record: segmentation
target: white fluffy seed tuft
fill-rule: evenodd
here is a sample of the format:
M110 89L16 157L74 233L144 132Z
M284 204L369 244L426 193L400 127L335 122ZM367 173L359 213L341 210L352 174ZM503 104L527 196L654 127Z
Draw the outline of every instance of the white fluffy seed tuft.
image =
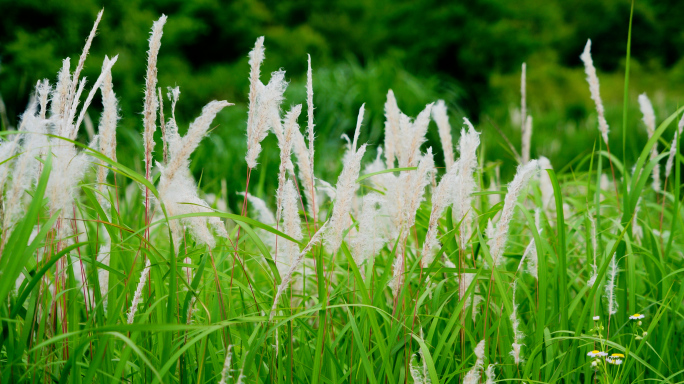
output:
M530 179L538 170L538 164L537 160L531 160L528 164L519 167L514 179L509 186L508 191L504 200L504 206L501 212L501 216L496 226L496 229L488 241L489 250L493 261L495 265L500 265L503 261L503 254L508 238L508 230L514 214L516 204L519 196L527 185Z
M598 115L599 130L606 145L608 145L609 126L605 118L605 110L600 96L599 85L599 80L593 62L591 55L591 40L588 40L584 50L580 57L585 66L585 72L587 75L587 81L589 85L591 96L595 104Z

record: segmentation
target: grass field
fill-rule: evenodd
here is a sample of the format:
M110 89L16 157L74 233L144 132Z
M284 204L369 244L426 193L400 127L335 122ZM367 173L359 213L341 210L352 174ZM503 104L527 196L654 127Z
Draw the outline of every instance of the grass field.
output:
M105 58L101 75L89 86L79 76L97 27L97 21L77 65L65 60L54 85L41 80L17 131L3 131L0 144L0 190L2 190L2 234L0 238L0 379L3 383L570 383L684 382L684 238L681 235L681 158L677 143L684 127L683 107L657 117L646 95L639 98L641 111L632 110L626 95L622 106L622 121L610 110L606 121L588 45L583 55L588 83L585 91L598 105L591 127L576 127L582 140L557 145L578 145L592 138L585 151L567 164L553 164L535 146L533 116L527 112L525 78L521 78L523 98L512 120L521 126L522 143L490 143L467 119L458 120L436 99L413 118L403 114L391 90L384 105L384 129L380 144L365 144L364 107L346 117L356 128L354 136L338 140L344 155L333 164L316 164L316 112L312 94L319 91L310 67L304 104L289 106L283 72L259 73L267 41L259 38L250 54L249 104L241 126L229 128L245 143L241 153L229 155L240 162L208 163L214 169L247 168L244 178L202 192L203 181L192 176L191 155L207 144L220 110L233 108L227 101L210 101L187 127L179 127L174 113L180 90L158 88L156 64L166 16L154 22L149 42L140 153L117 149L118 108L111 70L118 57ZM92 98L102 98L102 111L95 136L87 145L77 140ZM487 152L505 149L516 164L487 162ZM636 127L646 133L636 149L626 146L627 130ZM428 135L439 137L440 147L424 145ZM124 165L134 157L145 161L136 169ZM239 212L231 213L226 201L239 201ZM629 53L623 88L629 92ZM259 164L266 157L278 161L277 167ZM213 162L207 155L192 157L192 162ZM343 169L327 182L317 177ZM501 166L516 169L515 176L500 172ZM260 146L266 136L278 144Z

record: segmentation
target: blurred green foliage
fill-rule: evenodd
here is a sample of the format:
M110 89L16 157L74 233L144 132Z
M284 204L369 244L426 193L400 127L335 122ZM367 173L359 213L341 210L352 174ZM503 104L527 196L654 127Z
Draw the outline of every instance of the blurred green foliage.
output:
M506 163L505 172L513 169L512 157L494 124L516 145L520 139L513 113L519 101L519 74L521 62L528 62L529 109L535 120L533 155L545 155L560 166L594 145L597 136L595 116L578 57L588 37L593 40L593 58L600 71L602 91L614 135L620 136L624 55L631 2L627 0L532 0L414 1L362 0L282 1L152 0L148 1L46 0L0 0L0 92L7 106L10 124L15 125L38 78L55 79L62 58L71 57L75 63L98 10L106 9L83 74L90 79L97 78L104 55L120 55L113 71L115 92L121 101L122 118L119 133L119 152L126 162L139 167L142 100L148 34L153 21L163 13L169 15L158 62L160 87L180 85L182 94L177 113L179 121L189 122L211 99L224 99L237 103L219 116L217 129L194 156L193 169L208 190L218 191L221 179L226 179L230 190L238 190L244 182L244 132L248 77L247 54L258 36L266 35L266 59L262 73L265 82L270 71L285 68L292 83L287 93L287 104L304 103L303 79L307 53L311 54L314 70L317 135L317 173L328 178L339 169L342 149L340 134L352 131L359 106L365 101L368 112L361 139L377 145L382 141L383 102L388 88L394 89L402 109L413 116L429 102L442 98L448 102L455 132L463 115L478 123L485 145L503 148L488 154ZM682 90L676 87L684 78L684 8L675 0L640 0L635 3L634 15L632 100L641 92L648 91L661 118L681 102ZM628 140L628 158L638 148L629 144L645 137L636 108L629 118L636 140ZM269 151L269 137L258 172L277 167L278 151ZM429 145L440 148L435 130L429 132ZM99 108L96 100L90 112L95 121ZM261 189L271 188L271 182L264 177ZM622 148L614 149L620 157Z

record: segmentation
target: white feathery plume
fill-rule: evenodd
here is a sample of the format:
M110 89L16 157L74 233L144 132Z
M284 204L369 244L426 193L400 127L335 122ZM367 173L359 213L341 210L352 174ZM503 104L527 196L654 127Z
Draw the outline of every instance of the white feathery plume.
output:
M295 106L286 114L284 128L282 134L278 136L278 143L280 150L280 162L278 180L278 188L276 192L276 222L279 223L283 206L283 197L285 185L286 175L288 171L294 173L293 166L291 160L292 147L296 132L300 132L297 124L297 120L301 112L301 104Z
M226 355L223 368L221 372L221 378L219 382L219 384L227 384L227 379L231 378L230 373L230 368L232 359L232 355L231 348L232 350L232 345L228 345L226 352Z
M542 204L542 209L547 210L554 198L554 191L552 182L548 173L546 170L550 169L552 170L553 168L548 158L540 156L538 160L540 171L539 177L540 183L540 188Z
M362 172L364 175L378 172L382 171L386 169L386 162L382 160L383 151L382 147L378 146L375 160L365 166ZM380 177L382 174L367 179L367 182L371 183L371 186L378 188L384 188L384 184L383 181L387 178Z
M259 138L253 136L260 134L255 131L256 127L257 114L258 110L258 101L260 90L264 87L260 80L260 68L261 64L264 59L264 37L262 36L257 38L254 49L249 54L250 76L249 103L247 127L248 146ZM248 165L251 163L256 167L256 159L258 153L252 155L253 159L246 157ZM263 134L264 138L268 133L265 129Z
M454 167L444 175L440 181L432 196L432 207L428 227L421 254L422 258L421 260L423 268L427 268L432 262L434 258L434 251L439 245L437 238L437 229L439 220L444 212L453 202L451 193L455 186L460 185L460 179L454 170L458 169Z
M489 364L485 372L486 382L486 384L494 384L496 376L495 373L495 365L497 364Z
M474 367L465 375L463 383L466 384L479 384L480 376L481 378L480 370Z
M311 58L309 54L308 56L307 83L307 129L308 133L309 149L311 173L313 174L314 158L314 125L314 117L313 110L314 112L313 97L313 86L312 75Z
M531 141L532 134L533 128L533 120L532 116L526 116L524 127L522 131L522 146L521 148L522 164L526 164L530 161Z
M378 217L380 213L381 206L385 201L381 195L377 193L371 193L364 196L361 213L358 219L358 230L357 234L350 242L353 257L356 263L359 267L367 260L378 252L386 244L386 239L378 229Z
M496 235L496 230L493 224L492 218L489 218L487 225L485 229L485 234L488 239L493 239Z
M395 236L398 235L399 237L393 269L393 278L391 283L394 296L396 297L403 283L403 279L405 255L404 254L406 242L410 228L414 225L416 213L421 203L424 199L425 187L430 183L430 174L435 171L434 164L434 158L432 152L432 148L428 148L426 154L421 158L416 171L403 172L398 181L396 190L388 195L388 200L394 201L397 206L394 213L395 217L392 217L392 212L390 212L390 220L393 221ZM399 217L396 216L398 212Z
M79 81L79 77L82 70L84 66L85 61L89 52L90 47L95 36L98 26L103 14L104 8L98 14L95 21L90 33L87 39L80 57L76 68L73 74L73 77L70 83L69 93L69 97L66 102L69 104L75 103L78 99L78 95L74 96L75 88Z
M476 362L474 366L469 370L464 379L463 384L478 384L481 376L480 372L483 368L484 362L485 344L485 340L481 340L477 345L473 353L476 355Z
M591 224L592 237L591 242L592 240L592 251L593 255L592 274L590 278L587 283L591 287L596 282L598 270L597 263L598 241L597 239L598 237L596 220L593 214L587 213L587 216Z
M670 152L666 163L665 170L665 177L667 178L670 176L676 155L678 152L678 143L681 135L684 130L684 114L678 124L678 128L675 132L674 137L672 143L670 147Z
M656 119L653 107L651 102L646 93L643 93L638 96L638 101L640 106L640 110L642 114L642 120L647 130L650 139L655 131Z
M351 148L350 155L345 162L336 186L336 196L332 214L329 220L330 222L329 230L325 235L325 243L329 248L331 254L335 254L341 245L343 232L349 225L351 221L349 214L351 210L353 200L358 184L356 181L359 176L361 160L367 147L364 143L357 152L355 147ZM363 105L360 112L354 137L357 139L363 117Z
M422 360L423 364L418 363L418 359L419 353L415 353L411 360L411 363L409 369L414 384L431 384L431 380L428 374L426 367L426 362L424 358Z
M400 167L415 167L420 159L420 147L426 140L425 136L429 125L431 112L433 104L429 103L418 115L413 121L406 115L400 114L399 122L400 134L397 140L397 146L396 148Z
M162 163L165 164L168 162L168 144L166 140L165 134L167 130L165 125L164 110L163 98L162 91L161 87L157 87L157 98L159 102L159 115L161 132L162 146Z
M608 311L611 315L616 313L618 307L615 290L616 286L616 278L619 269L617 263L616 257L614 254L610 262L608 280L605 286L605 296L608 302Z
M303 237L301 229L301 221L298 209L298 195L292 180L288 180L284 186L283 195L283 229L284 233L297 240L301 240ZM278 245L276 265L281 276L285 274L293 264L299 252L299 248L298 244L282 238Z
M587 75L587 80L590 89L591 97L595 103L598 116L599 130L606 145L608 145L608 141L609 127L605 118L605 112L600 95L599 86L599 80L593 62L591 55L591 40L589 39L581 56L580 57L585 66L585 72Z
M4 190L4 186L10 173L10 169L11 161L7 160L15 155L18 145L20 135L16 135L12 141L5 141L0 138L0 164L0 185L0 194Z
M517 286L517 278L513 282L513 291L512 302L513 310L510 316L510 320L512 325L514 336L514 340L510 354L514 359L516 366L524 361L521 354L522 341L525 335L520 331L520 320L518 316L517 310L517 306L515 302Z
M3 245L10 234L12 227L21 216L23 211L22 201L26 192L38 179L41 167L41 163L37 158L41 152L47 148L47 139L45 135L47 133L46 120L41 119L37 114L37 99L32 97L28 107L24 113L18 131L13 141L4 143L7 154L0 161L12 156L22 148L14 163L14 167L11 173L13 176L3 200L3 219L1 228L4 234L3 239ZM5 182L9 173L10 162L1 165L4 169L1 182ZM21 148L18 144L21 139Z
M314 166L314 142L315 138L314 129L315 126L314 121L313 86L311 60L310 54L308 57L307 82L307 117L308 149L304 141L304 136L297 130L295 140L295 152L298 159L298 164L300 168L300 177L304 186L304 191L307 201L307 209L309 214L313 219L315 216L315 201ZM304 159L308 153L308 161Z
M172 119L175 123L176 119L175 116L175 108L180 96L180 88L181 87L178 86L174 87L167 87L167 96L171 102L171 111Z
M438 131L443 150L447 173L450 170L454 162L453 141L452 142L451 128L447 112L447 108L443 100L438 100L432 109L432 117L438 127Z
M356 127L353 139L352 146L353 151L355 152L357 148L361 125L363 120L365 109L365 104L366 103L362 104L359 110Z
M430 182L430 177L435 171L434 158L431 146L422 157L418 163L417 170L413 173L409 173L409 182L406 186L406 191L409 197L405 201L404 221L406 230L414 225L416 213L420 205L425 199L425 188Z
M656 128L656 120L654 110L651 102L645 93L638 96L638 100L640 105L640 109L643 115L642 119L647 129L649 139L651 139L655 132ZM660 166L657 162L652 171L652 183L653 189L657 192L661 191L660 178ZM650 152L650 160L655 160L658 156L658 145L657 140Z
M100 290L101 295L103 299L104 308L106 312L108 298L109 276L109 271L104 268L98 268L98 279ZM97 261L109 267L110 263L111 241L107 232L105 230L104 234L105 238L105 243L99 248L97 257Z
M297 161L299 172L300 185L302 186L307 205L307 213L310 217L314 218L314 203L315 205L314 197L316 193L315 188L314 175L310 164L310 160L304 137L301 132L297 131L295 132L293 150Z
M245 375L244 374L244 364L240 369L240 370L237 376L237 380L235 384L244 384Z
M400 122L399 122L401 113L398 107L393 91L390 89L387 96L387 100L384 107L386 120L385 123L385 139L384 144L385 156L387 163L387 169L394 168L394 162L399 148L397 148L397 142L402 139L400 136Z
M288 286L291 281L295 271L300 268L306 255L312 247L320 242L324 234L328 229L330 221L326 221L314 235L310 239L306 246L297 256L293 261L287 273L283 276L281 276L281 283L278 287L270 315L269 320L270 322L275 314L275 310L279 299L282 294Z
M116 154L116 127L119 119L118 108L118 102L112 86L111 70L106 72L101 87L101 91L103 99L103 110L98 129L100 147L99 148L100 152L114 161L117 161ZM108 172L106 165L103 161L97 169L96 181L99 192L98 197L99 202L105 212L107 212L110 205L107 196L107 186L105 185ZM106 56L102 67L108 66L109 60Z
M343 144L343 149L344 147L345 151L342 157L342 163L345 164L353 154L352 147L352 141L346 133L343 133L340 138L344 140L346 144Z
M156 130L156 121L158 102L156 94L157 86L157 59L161 44L161 40L163 33L163 27L167 20L166 16L162 15L158 20L154 22L152 28L149 40L148 60L147 65L144 99L143 122L144 129L143 134L143 143L145 151L146 177L150 180L152 180L151 170L152 166L152 154L154 150L154 133ZM149 201L147 207L149 210Z
M57 134L62 133L61 131L68 113L69 107L68 100L69 90L71 86L70 63L70 58L65 58L62 63L62 67L58 73L58 80L54 89L52 91L51 98L51 118L57 127Z
M49 142L55 160L49 178L46 193L48 200L48 207L51 215L60 210L60 222L64 217L65 213L71 209L77 189L77 185L85 175L86 167L91 163L91 159L82 151L78 152L73 144L60 138L71 138L74 131L72 123L81 93L85 84L85 79L82 80L70 106L67 102L62 103L62 100L67 100L71 97L53 93L53 103L56 99L61 105L62 110L52 110L51 122L57 127L56 132L58 137L50 138ZM54 92L61 92L70 86L62 83L69 82L68 63L65 63L59 76L58 84ZM57 238L61 240L71 231L71 226L64 223L58 226ZM95 137L89 147L94 147L99 138ZM30 145L34 148L39 146ZM100 78L104 78L101 73Z
M510 223L513 218L516 203L519 196L522 191L526 186L529 180L538 170L538 164L537 160L532 160L525 165L519 167L513 181L510 183L504 202L504 206L501 212L501 216L496 226L496 231L493 237L489 239L488 244L490 249L490 253L495 265L500 265L503 260L503 254L508 238L508 232Z
M518 266L517 271L521 270L524 264L524 261L527 260L528 272L538 280L538 264L537 251L534 236L524 251ZM538 232L541 236L543 229L538 227Z
M202 112L191 124L185 136L181 137L177 132L168 132L176 135L168 137L169 145L169 162L164 168L162 179L160 179L160 187L169 188L168 183L176 177L177 172L188 168L190 156L198 146L201 141L206 135L215 116L224 108L234 104L224 101L212 101L203 107ZM161 182L164 177L168 178L165 183Z
M73 140L76 138L80 125L83 120L86 116L86 112L92 101L95 95L107 77L111 77L111 69L118 59L118 55L110 59L106 57L103 63L103 67L101 72L88 95L81 108L81 112L74 127L72 129L69 138Z
M164 131L162 135L163 145L163 155L162 164L168 164L169 160L169 137L174 137L178 136L178 130L177 121L175 115L175 108L180 96L180 87L176 86L175 88L167 87L167 96L171 102L171 118L166 123L162 124ZM160 119L163 114L163 102L160 94Z
M146 261L145 266L141 273L140 277L131 305L128 315L127 322L129 324L133 324L138 305L142 297L142 292L146 284L151 265L149 258Z
M281 70L273 72L267 86L260 82L260 65L264 58L263 37L258 37L254 49L249 53L250 75L249 108L247 126L247 143L248 149L245 159L249 168L253 170L257 165L257 159L261 151L261 142L268 134L269 127L280 124L280 105L283 100L283 95L288 83L284 80L285 72ZM278 135L278 129L274 127L274 132Z
M70 106L67 115L67 119L63 121L63 125L61 129L62 130L58 130L58 134L63 137L70 138L75 135L75 126L73 125L73 121L80 102L80 97L85 87L86 82L86 78L82 78L80 82L74 98L73 97L73 102Z
M474 172L478 165L477 158L477 149L480 143L479 134L474 128L468 119L464 117L464 123L469 130L462 129L459 144L459 148L460 158L455 162L454 166L459 177L459 182L454 184L453 193L454 215L457 222L461 222L459 233L460 233L460 243L461 249L465 250L468 241L472 234L472 223L473 219L472 200L472 195L475 191L477 184L474 176Z
M189 170L189 158L206 134L217 113L227 106L233 105L225 101L212 101L203 108L201 114L190 126L185 136L181 138L177 130L169 129L166 135L169 148L169 160L167 165L160 165L161 175L158 185L159 196L166 207L169 216L191 213L212 212L207 203L198 196L196 185ZM183 231L183 226L187 226L191 233L197 241L206 244L212 249L215 245L215 241L206 224L210 224L220 236L227 237L226 229L220 219L216 217L191 217L169 222L174 236L178 241ZM174 246L178 247L180 242L174 240Z
M56 91L58 98L53 98L53 112L58 111L60 114L53 114L53 119L57 128L56 134L63 137L70 138L75 137L75 130L72 124L77 108L81 94L85 86L85 78L79 82L79 77L84 65L85 60L87 56L103 13L102 9L98 14L85 44L78 63L73 75L69 71L70 61L67 59L63 61L63 66L58 76L58 85ZM58 101L54 106L54 100Z

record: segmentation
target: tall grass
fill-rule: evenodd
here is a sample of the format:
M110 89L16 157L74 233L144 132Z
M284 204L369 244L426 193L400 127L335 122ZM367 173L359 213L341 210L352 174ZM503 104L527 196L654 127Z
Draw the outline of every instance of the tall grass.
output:
M128 155L113 139L119 114L110 71L116 60L106 58L101 73L82 106L79 101L87 83L79 78L97 23L73 74L66 59L54 87L42 80L17 132L2 132L0 167L3 223L0 268L0 373L2 382L261 383L344 383L611 382L684 382L682 303L684 299L684 242L679 233L681 156L675 151L684 125L683 107L658 122L648 115L649 138L635 164L627 164L602 149L608 142L608 126L599 103L598 82L587 45L584 55L591 93L600 111L595 148L568 164L551 164L547 158L530 159L531 117L523 113L526 132L519 171L510 183L498 179L497 165L481 162L489 148L466 118L456 149L445 103L430 104L414 119L403 113L390 89L385 107L385 137L374 162L363 157L370 144L358 142L365 123L363 106L358 115L355 136L347 139L342 171L334 185L317 178L314 166L316 73L309 71L306 96L307 107L306 134L298 126L301 104L282 114L285 71L274 72L266 85L259 80L266 42L259 37L251 54L249 107L246 119L248 169L243 188L214 198L204 195L188 169L192 154L212 129L240 131L244 128L215 126L214 117L230 102L210 101L186 131L174 118L179 89L169 89L170 111L165 112L156 78L156 62L166 16L153 25L143 105L144 172L138 173L115 160ZM87 146L75 140L90 100L100 89L104 109L96 140ZM260 142L272 131L279 142L281 165L277 174L259 170ZM278 179L275 207L250 194L250 177ZM448 168L435 167L432 148L425 148L425 134L437 128ZM242 214L233 214L220 207L230 193L243 195ZM666 157L666 175L658 189L652 186ZM526 93L523 74L522 107L537 95ZM153 140L158 113L163 142ZM666 131L678 132L671 144L661 138ZM154 163L152 153L163 148L163 162Z

